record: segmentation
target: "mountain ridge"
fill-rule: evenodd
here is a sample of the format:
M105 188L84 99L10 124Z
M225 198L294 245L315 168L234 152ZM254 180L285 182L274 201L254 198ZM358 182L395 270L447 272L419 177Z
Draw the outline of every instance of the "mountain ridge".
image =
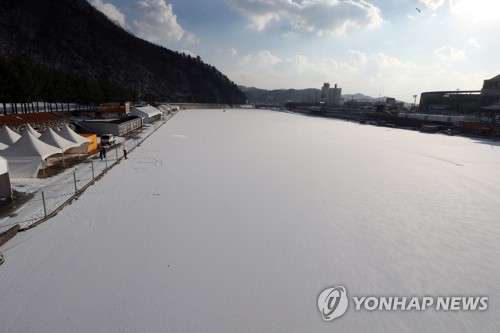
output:
M128 32L114 23L85 0L36 0L1 0L0 5L0 55L7 63L21 59L31 65L74 77L82 77L99 82L109 82L120 85L132 91L140 99L151 98L159 100L185 102L222 103L244 103L245 97L235 84L213 66L203 63L200 58L179 53L141 39Z

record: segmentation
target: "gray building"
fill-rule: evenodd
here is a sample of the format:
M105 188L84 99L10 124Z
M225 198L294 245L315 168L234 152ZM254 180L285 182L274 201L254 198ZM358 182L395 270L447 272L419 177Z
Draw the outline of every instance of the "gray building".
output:
M86 132L95 133L99 135L106 134L112 134L116 136L121 136L129 132L139 128L143 125L141 117L135 116L129 116L119 119L98 119L86 120L76 123L81 128Z
M456 90L454 91L443 91L425 92L421 94L419 108L419 113L448 114L465 114L474 112L478 110L481 98L481 91L464 91Z
M483 86L481 92L481 106L485 107L497 104L500 104L500 74L491 79L484 80Z
M500 74L490 79L484 80L483 86L481 90L477 90L463 91L459 90L449 91L441 91L425 92L421 94L419 108L419 113L448 114L467 114L479 111L481 109L487 109L491 108L495 109L500 103Z

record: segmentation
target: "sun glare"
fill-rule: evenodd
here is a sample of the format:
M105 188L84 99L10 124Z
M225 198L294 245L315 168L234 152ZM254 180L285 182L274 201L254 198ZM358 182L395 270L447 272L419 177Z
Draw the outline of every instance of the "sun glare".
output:
M451 11L455 14L475 21L486 21L497 20L498 18L500 7L500 1L496 0L450 0Z

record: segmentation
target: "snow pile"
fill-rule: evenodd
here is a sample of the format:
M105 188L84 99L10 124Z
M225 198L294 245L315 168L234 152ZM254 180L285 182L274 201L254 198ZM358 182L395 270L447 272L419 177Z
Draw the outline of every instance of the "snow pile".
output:
M0 268L0 331L78 332L159 331L212 332L369 332L432 332L499 331L500 323L499 297L500 215L500 156L498 143L359 125L346 122L261 110L201 110L180 112L70 206L48 222L19 235L0 249L6 260ZM330 322L323 322L316 302L323 289L340 285L346 288L348 296L489 296L489 310L480 312L445 311L356 311L351 303L345 315Z

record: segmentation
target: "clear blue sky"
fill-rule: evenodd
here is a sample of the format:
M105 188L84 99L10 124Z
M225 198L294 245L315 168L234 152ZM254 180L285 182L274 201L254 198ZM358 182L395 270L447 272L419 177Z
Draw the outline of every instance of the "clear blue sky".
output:
M496 0L200 0L91 0L88 1L118 24L138 36L171 49L200 57L205 62L216 67L237 84L267 89L296 88L320 88L324 82L337 83L344 93L362 93L374 96L389 96L413 102L413 95L435 90L479 90L484 80L500 74L498 24L500 1Z

